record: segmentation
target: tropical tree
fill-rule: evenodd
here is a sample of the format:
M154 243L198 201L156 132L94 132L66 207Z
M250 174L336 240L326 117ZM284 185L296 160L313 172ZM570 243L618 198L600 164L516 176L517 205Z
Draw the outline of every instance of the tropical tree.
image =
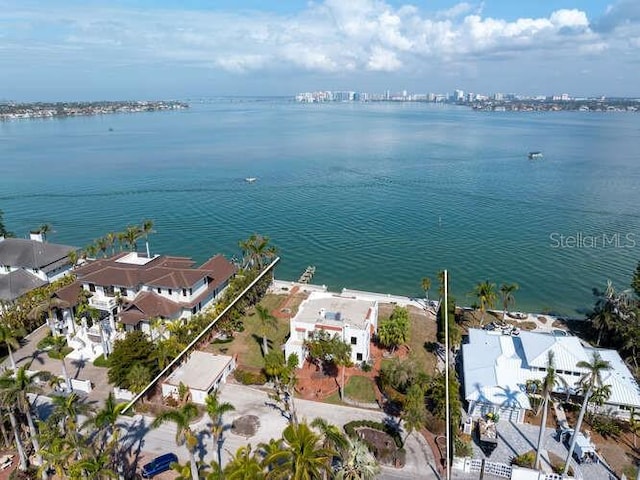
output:
M221 456L222 440L222 436L224 429L224 425L222 421L223 415L235 410L235 408L230 402L221 402L218 398L218 392L217 390L208 395L205 400L206 410L212 422L211 428L213 444L217 451L218 457L218 465L221 465L222 461Z
M118 478L118 474L111 468L111 457L109 451L92 451L92 454L83 458L69 466L69 478L72 480L84 480L88 479L97 480L104 480Z
M118 240L118 236L116 233L110 232L109 232L104 237L106 241L108 248L111 252L111 255L115 254L115 246Z
M264 461L271 469L269 476L275 478L288 478L292 480L300 480L321 479L324 473L331 474L331 460L336 452L322 447L320 437L312 431L306 423L295 424L289 424L282 433L283 447L280 451L271 453Z
M257 457L250 444L238 449L226 466L224 470L224 478L227 480L261 480L265 478L264 467Z
M299 360L297 354L292 354L285 360L281 352L272 349L265 357L265 365L264 369L267 376L271 379L274 389L274 393L269 395L272 400L279 404L283 404L284 410L288 414L288 418L291 423L298 423L294 391L297 380L295 373Z
M26 471L28 467L28 461L20 433L20 430L16 416L16 412L18 408L16 404L3 404L4 408L6 408L8 413L11 425L13 431L16 448L18 453L19 461L19 469L22 471Z
M167 422L171 422L175 424L177 430L175 440L178 446L186 445L188 451L191 466L192 480L199 480L198 468L195 455L195 451L198 445L198 441L197 437L190 428L190 423L194 421L198 415L198 410L196 405L189 402L184 405L180 408L176 410L165 411L159 414L152 423L152 428L157 428L161 425Z
M408 310L403 307L396 306L388 319L384 319L379 323L377 335L379 343L383 346L389 348L393 351L399 346L407 342L409 338L410 324Z
M567 475L570 460L571 460L577 439L577 435L580 431L585 412L590 398L595 388L602 386L602 373L612 368L609 362L602 359L600 355L597 351L593 351L591 362L585 361L578 362L576 366L581 369L588 370L582 376L579 381L582 387L585 392L582 405L572 438L569 449L564 468L563 475Z
M247 240L239 242L239 245L242 250L243 256L243 268L257 266L258 270L262 270L265 262L270 260L276 256L278 250L273 246L269 245L270 240L269 237L253 233Z
M101 253L103 257L107 258L107 253L106 253L109 247L109 243L107 238L105 237L101 237L96 240L94 244L97 250Z
M317 430L318 430L322 437L322 448L339 453L344 452L349 446L348 437L342 434L341 430L335 425L328 422L324 418L317 417L312 421L310 425Z
M631 287L638 298L640 298L640 261L639 261L633 274L632 278Z
M28 313L29 318L35 321L39 321L43 315L46 316L46 322L53 337L60 335L55 327L54 311L57 309L63 309L71 307L68 302L50 294L45 296L45 298L38 301L35 304Z
M125 338L114 342L113 350L109 359L109 365L108 378L110 383L122 388L129 388L131 377L128 376L135 364L140 364L149 370L151 378L158 373L158 365L155 356L156 347L149 339L147 335L141 331L133 331L126 334Z
M100 442L102 449L109 443L117 442L117 438L118 430L115 428L120 415L126 406L126 403L118 403L115 398L113 392L109 392L108 396L102 408L96 412L94 416L87 420L83 426L95 426L101 437Z
M134 393L139 393L143 391L145 387L149 384L152 379L151 373L148 367L139 363L133 365L127 374L126 379L128 386L127 388Z
M78 252L79 251L73 250L69 252L67 256L72 268L74 268L77 266L80 256Z
M336 480L373 480L377 478L381 470L379 465L374 456L363 442L347 438L348 445L343 456L340 466L333 477Z
M142 232L141 227L129 225L123 233L122 237L122 241L132 252L137 251L137 240L142 236Z
M51 397L52 412L49 418L54 425L59 425L62 429L63 436L73 439L77 441L80 437L79 426L80 426L79 419L80 415L88 415L92 410L91 406L74 392L67 395L55 395Z
M265 307L259 304L255 306L260 323L260 327L262 334L262 340L263 354L266 356L268 352L268 347L267 334L275 330L278 325L278 321L276 317L272 315L270 311Z
M11 238L9 237L13 237L16 235L14 233L7 230L5 226L3 216L4 218L4 213L0 208L0 237Z
M536 456L534 464L535 468L539 467L540 458L546 425L548 410L548 406L551 394L556 386L559 382L559 377L555 370L554 359L554 352L549 350L548 354L546 374L540 385L541 389L541 402L536 414L538 416L541 410L543 414L539 432L536 452Z
M431 279L428 277L423 277L421 281L421 285L422 289L425 293L426 301L428 306L429 299L429 295L428 294L431 287Z
M503 283L500 287L500 291L502 299L503 309L503 322L506 318L506 315L508 312L509 305L514 305L515 303L514 293L520 288L516 283L508 284Z
M29 398L29 394L36 394L42 392L36 382L40 379L46 376L46 372L29 373L28 370L29 365L19 367L16 371L7 371L0 379L0 403L3 405L13 405L26 417L30 438L36 457L36 463L40 464L42 461L38 436L31 410L31 404Z
M484 316L487 308L494 308L496 300L495 284L490 282L487 280L476 285L473 292L475 296L478 301L478 308L481 313L480 325L482 325L484 320Z
M406 431L406 435L403 441L404 444L413 431L417 431L425 425L427 417L427 413L425 405L425 398L424 387L417 383L413 383L408 389L404 405L404 409L402 417L404 427Z
M42 224L38 229L38 232L42 235L42 239L46 242L46 237L48 233L52 230L52 226L50 224L44 223L46 224Z
M11 365L11 367L15 372L16 368L15 360L13 356L13 350L16 350L20 348L20 339L25 335L24 329L20 328L12 328L5 324L0 324L0 343L4 343L6 345Z

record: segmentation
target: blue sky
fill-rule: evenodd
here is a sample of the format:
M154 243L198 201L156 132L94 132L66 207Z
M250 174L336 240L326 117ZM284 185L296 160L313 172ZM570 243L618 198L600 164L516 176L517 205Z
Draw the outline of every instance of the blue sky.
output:
M459 89L480 93L509 92L532 94L614 95L640 96L640 0L492 0L459 2L443 0L317 0L311 1L261 0L0 0L0 98L19 100L146 98L178 98L214 95L286 95L315 90L399 91L444 93Z

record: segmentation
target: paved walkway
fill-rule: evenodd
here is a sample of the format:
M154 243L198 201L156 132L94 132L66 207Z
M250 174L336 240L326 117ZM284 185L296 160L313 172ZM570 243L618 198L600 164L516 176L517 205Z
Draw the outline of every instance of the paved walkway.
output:
M62 376L62 361L55 359L51 359L46 353L37 348L38 343L49 334L48 326L43 325L23 339L21 348L14 352L14 357L17 367L21 367L30 363L29 370L48 371L55 375ZM112 387L108 383L106 368L96 367L90 362L77 360L65 359L66 369L71 378L91 381L93 389L88 395L78 391L79 395L85 395L90 403L101 404L107 396ZM1 365L1 369L12 368L8 357Z

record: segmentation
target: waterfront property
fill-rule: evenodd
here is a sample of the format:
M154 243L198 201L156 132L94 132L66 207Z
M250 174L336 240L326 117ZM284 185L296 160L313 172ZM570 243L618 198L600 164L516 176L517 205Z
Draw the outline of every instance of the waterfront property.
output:
M526 410L531 409L525 386L528 380L542 380L546 374L549 351L553 352L556 371L563 381L556 386L556 393L576 394L581 376L587 371L575 365L581 361L591 362L593 350L597 351L604 360L609 362L612 368L602 373L603 385L610 385L611 394L601 408L621 418L627 418L632 408L640 408L640 388L616 351L585 346L577 336L562 336L522 331L518 336L506 335L499 332L476 329L469 329L469 342L462 346L465 399L468 403L469 416L476 417L492 412L497 413L504 419L522 423Z
M207 395L213 391L218 389L222 383L226 382L228 375L234 370L236 365L235 358L227 355L216 355L200 351L194 351L189 356L188 360L171 374L162 384L162 396L166 398L171 397L179 401L179 390L181 384L188 388L193 403L204 405Z
M44 241L42 234L34 231L28 239L0 237L0 301L12 302L32 289L43 286L62 277L70 271L72 266L68 256L71 252L79 250L75 247L50 243Z
M340 339L351 346L351 360L355 363L367 362L370 357L370 350L371 338L377 332L378 302L358 299L327 292L312 292L307 299L302 302L297 313L290 321L290 336L285 345L285 356L296 353L299 359L299 367L303 366L306 355L304 340L310 338L313 332L317 330L323 330L333 335L338 335Z

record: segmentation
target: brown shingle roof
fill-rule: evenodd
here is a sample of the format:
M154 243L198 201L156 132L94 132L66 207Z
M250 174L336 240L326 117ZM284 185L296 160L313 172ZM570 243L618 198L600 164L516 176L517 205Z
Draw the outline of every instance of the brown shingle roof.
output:
M201 266L200 265L199 270L204 270L208 272L211 279L213 279L213 283L217 288L227 280L233 276L236 270L236 267L222 255L218 254L210 259Z
M72 306L74 306L78 304L80 300L80 294L82 290L82 284L76 280L71 284L56 291L53 295L54 296L68 303Z
M133 302L128 305L126 309L119 314L119 318L122 323L134 325L145 319L158 317L169 318L177 314L182 308L179 304L163 297L152 292L142 292Z

